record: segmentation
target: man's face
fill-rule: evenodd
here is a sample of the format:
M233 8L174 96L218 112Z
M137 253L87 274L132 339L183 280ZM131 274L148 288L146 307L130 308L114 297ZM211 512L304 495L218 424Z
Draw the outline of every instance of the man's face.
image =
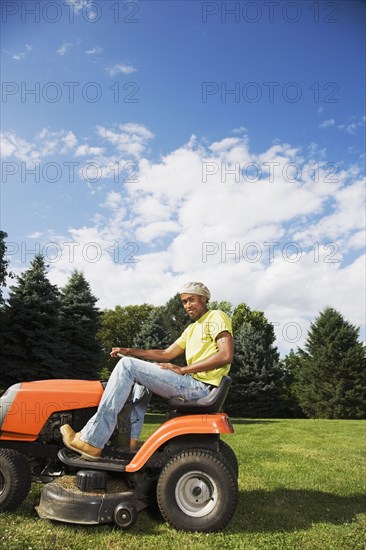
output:
M193 294L184 293L180 295L183 306L185 311L191 319L199 319L207 310L206 298L204 296Z

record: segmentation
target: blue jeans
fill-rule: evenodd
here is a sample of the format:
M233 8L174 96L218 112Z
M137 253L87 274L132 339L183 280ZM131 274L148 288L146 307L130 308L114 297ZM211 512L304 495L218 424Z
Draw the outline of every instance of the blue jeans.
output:
M166 399L180 397L188 401L199 399L208 395L210 388L205 384L195 379L190 375L181 375L168 370L164 370L157 364L130 357L123 357L118 363L112 372L105 389L97 411L80 432L80 436L82 440L97 448L103 448L110 438L116 426L118 414L124 405L135 383L142 385L152 392Z
M130 437L137 440L139 439L143 424L145 415L147 411L148 406L150 402L152 393L146 388L138 384L135 384L132 391L131 402L132 400L132 406L129 418L130 420Z

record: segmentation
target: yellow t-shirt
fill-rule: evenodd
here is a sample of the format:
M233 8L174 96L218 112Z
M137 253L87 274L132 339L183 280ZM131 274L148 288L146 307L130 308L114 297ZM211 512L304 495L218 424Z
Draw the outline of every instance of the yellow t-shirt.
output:
M187 365L191 365L208 358L218 352L218 348L216 338L221 332L228 331L232 336L232 324L228 315L219 310L209 310L199 319L187 327L175 343L185 350ZM220 384L222 377L228 373L231 365L229 364L212 370L192 374L193 377L207 384L211 384L217 386Z

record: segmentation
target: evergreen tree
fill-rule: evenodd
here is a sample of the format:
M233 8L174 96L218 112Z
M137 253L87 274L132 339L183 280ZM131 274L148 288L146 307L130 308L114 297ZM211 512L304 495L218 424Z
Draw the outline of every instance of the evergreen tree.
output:
M301 365L301 355L294 352L292 348L288 354L281 361L281 366L283 373L283 392L281 397L281 401L283 406L283 417L294 418L305 417L299 403L296 392L296 386Z
M311 325L309 331L305 345L305 350L301 350L301 367L297 379L295 388L301 406L305 414L311 417L332 418L365 418L366 412L366 374L365 349L362 343L358 341L359 329L345 320L341 314L333 308L327 307Z
M3 298L3 291L2 287L5 287L6 283L6 278L8 274L7 270L8 266L8 261L6 257L6 245L5 240L8 234L0 230L0 366L4 361L4 352L5 338L4 340L6 325L6 312L4 304L5 302ZM0 394L6 389L5 384L5 380L0 376ZM0 367L0 375L1 373L1 365Z
M252 311L244 304L240 304L235 310L233 315L234 335L234 359L230 375L234 379L229 398L226 403L226 407L232 414L253 417L272 417L280 415L282 409L281 398L283 382L283 373L279 364L279 355L277 349L274 345L275 337L273 326L267 320L262 312Z
M165 322L166 318L164 305L153 309L150 314L147 320L144 324L141 330L134 340L134 347L142 349L166 349L172 342L171 338L168 334L166 329ZM153 394L150 403L149 408L157 412L166 412L168 408L166 401L158 396ZM173 360L175 364L178 364L177 360Z
M37 255L31 263L29 269L17 277L18 285L10 287L8 304L5 311L7 325L1 365L0 378L4 387L19 381L26 381L62 377L64 365L61 359L62 342L60 340L59 305L59 293L57 287L51 284L47 278L45 262L41 255Z
M155 307L150 313L146 321L139 332L136 336L133 343L133 347L144 349L166 349L172 342L167 332L165 324L164 306L159 307Z
M0 230L0 307L4 303L2 287L6 286L6 278L8 274L7 268L9 263L6 257L6 245L5 240L8 236L6 232Z
M188 316L185 312L182 305L179 294L174 295L164 306L156 307L152 311L134 341L134 347L138 347L144 349L164 349L173 343L182 333L189 324L190 320ZM179 365L178 357L176 361Z
M186 327L190 324L190 320L189 316L185 312L181 300L179 293L178 293L173 297L163 306L162 311L162 322L169 340L169 345L175 341L182 333Z
M100 341L96 338L99 327L99 311L96 306L97 298L93 296L89 284L82 273L75 270L70 277L68 283L62 290L60 298L61 302L61 327L63 339L63 346L61 356L65 364L65 368L63 372L64 377L79 379L94 379L98 377L98 372L101 366L102 355Z

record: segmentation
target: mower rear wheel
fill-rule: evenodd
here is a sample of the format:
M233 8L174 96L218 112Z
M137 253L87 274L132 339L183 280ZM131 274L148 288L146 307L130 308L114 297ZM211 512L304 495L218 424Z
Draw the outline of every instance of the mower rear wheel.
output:
M190 531L210 532L222 529L230 520L235 512L238 494L237 480L227 462L218 455L207 450L189 450L177 455L170 460L163 469L158 481L157 492L157 499L160 510L165 520L175 528Z
M235 474L236 478L238 478L239 472L239 467L237 458L233 450L225 441L221 440L220 439L219 446L219 452L226 460L232 469L233 473Z
M29 463L26 457L17 451L12 449L0 449L0 512L14 510L19 506L28 495L31 485L31 472Z

